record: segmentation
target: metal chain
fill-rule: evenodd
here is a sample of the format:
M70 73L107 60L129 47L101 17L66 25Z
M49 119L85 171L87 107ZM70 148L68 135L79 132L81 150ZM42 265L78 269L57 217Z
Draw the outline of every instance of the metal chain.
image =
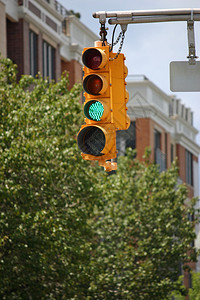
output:
M125 37L125 32L121 32L120 38L122 35L121 43L120 41L120 46L117 53L116 54L113 58L109 58L110 61L113 61L114 59L118 59L117 58L121 52L123 45Z
M106 41L107 41L106 37L107 33L105 26L105 24L101 24L100 33L102 44L102 46L104 46Z

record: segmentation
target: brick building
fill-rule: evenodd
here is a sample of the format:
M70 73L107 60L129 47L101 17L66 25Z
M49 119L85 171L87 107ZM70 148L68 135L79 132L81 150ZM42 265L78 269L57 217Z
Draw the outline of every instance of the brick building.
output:
M189 190L189 197L199 196L199 182L198 159L200 152L200 148L196 141L196 137L199 131L193 126L193 113L190 108L186 108L177 97L167 95L154 84L144 76L129 76L127 80L127 86L130 96L128 104L128 112L132 122L132 126L129 131L132 130L131 134L132 144L133 148L137 148L138 158L141 160L146 146L152 148L151 160L160 165L161 171L170 167L172 161L177 157L179 162L179 176L181 181L186 183ZM129 133L127 137L124 141L123 137L119 140L120 146L120 152L124 152L129 143Z
M82 68L81 57L82 49L87 46L93 46L94 42L98 37L89 29L73 14L67 10L55 0L0 0L0 51L2 56L11 58L18 66L19 74L29 74L34 76L39 72L45 77L57 80L65 69L70 72L70 87L76 82L82 80Z

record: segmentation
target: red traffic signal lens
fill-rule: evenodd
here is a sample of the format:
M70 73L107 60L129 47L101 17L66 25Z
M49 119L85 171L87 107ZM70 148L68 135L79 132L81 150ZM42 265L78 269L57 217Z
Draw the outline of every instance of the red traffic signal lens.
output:
M84 89L86 92L87 93L93 95L99 95L99 94L101 91L103 87L103 82L101 78L97 75L91 75L87 76L84 80L83 85Z
M84 65L88 68L95 70L99 69L100 66L102 62L102 55L100 51L94 48L92 48L87 50L83 53L82 60Z
M91 154L89 155L100 156L104 154L102 153L101 153L105 146L105 136L103 132L100 128L93 126L88 126L84 128L79 132L77 139L79 149L85 154Z

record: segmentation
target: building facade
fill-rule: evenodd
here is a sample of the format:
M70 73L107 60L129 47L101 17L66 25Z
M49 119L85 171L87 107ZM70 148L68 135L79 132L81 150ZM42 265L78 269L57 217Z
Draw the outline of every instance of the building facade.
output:
M193 113L190 108L186 108L177 97L167 95L154 84L144 76L129 76L127 79L127 88L129 92L128 113L130 117L132 125L132 129L130 128L132 138L135 142L131 144L137 149L137 156L141 161L146 147L150 147L152 151L151 154L151 161L160 165L160 170L162 171L170 167L171 164L177 156L178 160L179 166L179 176L180 182L186 183L189 191L189 197L199 197L199 182L198 159L200 152L200 148L196 141L198 131L193 125ZM120 153L124 152L129 142L129 134L125 141L121 138L119 147Z
M70 79L69 88L76 82L82 80L82 71L81 54L84 47L93 46L94 42L98 37L89 29L73 14L67 10L55 0L0 0L0 51L2 56L9 58L18 65L18 78L23 74L29 74L34 76L39 72L42 76L47 77L51 80L53 79L57 81L63 71L67 70L70 74L69 81Z

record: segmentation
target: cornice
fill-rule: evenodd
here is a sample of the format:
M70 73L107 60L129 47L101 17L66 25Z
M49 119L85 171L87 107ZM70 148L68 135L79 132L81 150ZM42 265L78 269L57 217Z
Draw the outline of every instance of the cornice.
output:
M134 78L132 79L130 74L130 78L129 75L126 79L128 85L132 85L130 84L137 85L142 85L150 87L151 89L155 91L159 94L160 94L162 98L164 98L169 104L171 100L171 96L170 96L163 91L151 81L149 79L141 80L135 80L134 82Z
M81 49L80 45L74 43L70 45L71 60L72 59L73 59L81 63L82 65L81 61L82 53L82 47Z
M172 119L176 121L174 122L179 121L181 123L185 124L183 125L189 128L189 130L193 131L193 132L195 135L199 133L199 132L196 128L183 118L180 116L176 114L176 115L171 116Z
M128 106L128 112L130 115L131 116L135 116L135 118L150 118L154 121L159 124L159 119L163 122L168 126L172 128L173 126L174 128L174 121L159 110L154 107L156 106L150 105L144 105L142 106ZM137 112L139 112L138 116L137 117Z
M200 153L200 146L195 142L188 138L182 133L176 133L174 136L176 143L179 144L190 151L193 154L198 157Z

